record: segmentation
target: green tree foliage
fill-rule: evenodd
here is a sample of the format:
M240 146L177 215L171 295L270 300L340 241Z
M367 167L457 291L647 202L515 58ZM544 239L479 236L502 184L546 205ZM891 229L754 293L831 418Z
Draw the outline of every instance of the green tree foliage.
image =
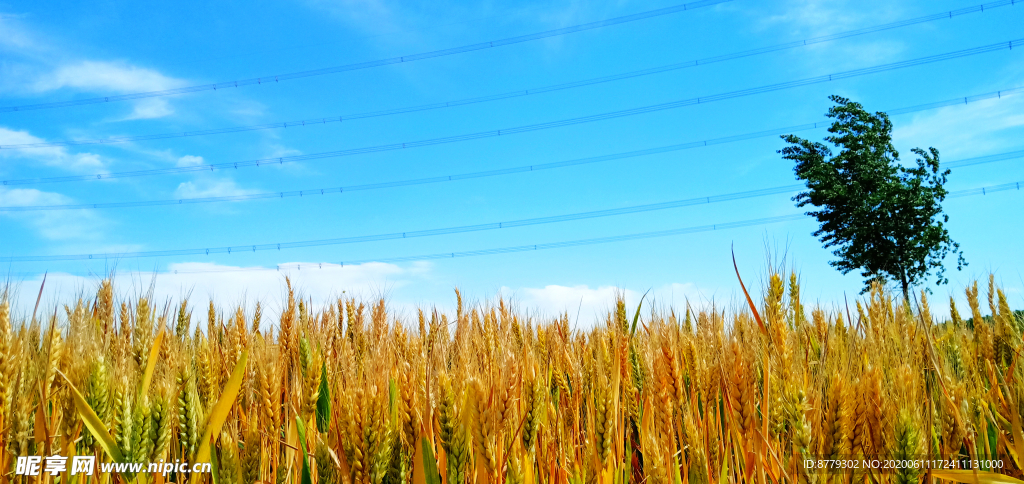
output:
M834 120L825 141L840 151L836 155L828 145L791 135L781 137L790 145L778 151L783 157L796 163L794 170L797 178L806 182L807 190L794 197L798 207L812 206L816 209L806 213L816 218L821 227L813 233L838 258L829 263L844 274L857 270L866 278L865 289L874 281L893 280L900 284L905 298L909 296L909 289L925 280L936 270L938 284L947 283L943 261L951 253L957 255L957 270L967 265L958 244L951 239L944 225L949 219L940 206L948 191L944 188L950 170L939 171L939 151L935 148L911 150L917 155L916 168L900 165L899 154L892 143L892 124L885 112L868 113L861 104L839 96L830 96L835 105L829 109L828 116Z

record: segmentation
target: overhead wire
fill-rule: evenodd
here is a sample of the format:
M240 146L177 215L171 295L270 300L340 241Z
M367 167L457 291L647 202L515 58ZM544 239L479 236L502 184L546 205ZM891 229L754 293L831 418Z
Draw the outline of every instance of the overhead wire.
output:
M776 217L769 217L722 224L709 225L635 234L577 240L544 244L528 245L469 251L433 254L414 256L399 257L387 259L370 259L363 261L340 262L338 267L343 267L346 263L350 265L374 261L379 262L398 262L412 260L423 260L445 258L465 257L494 254L518 252L533 250L539 250L623 241L699 232L773 223L802 219L801 213ZM497 228L502 228L514 226L530 225L538 223L547 223L571 220L576 220L575 216L582 216L579 218L587 218L662 209L695 204L696 198L683 201L667 202L663 204L655 204L640 207L652 207L656 205L670 205L657 208L649 208L629 207L622 209L615 209L597 212L589 212L581 214L573 214L551 217L545 217L546 221L538 221L542 219L529 219L513 222L499 223ZM994 192L1010 190L1020 190L1021 181L952 192L948 195L949 198L974 195L986 195ZM1012 152L973 158L944 164L944 166L963 166L1021 157L1024 151ZM438 229L430 231L418 231L415 236L439 235L443 233L456 233L463 231L489 230L484 227L490 224L475 226L469 226L446 229ZM786 189L800 188L800 184L795 186L779 187L750 192L764 192L753 196L759 196L777 193L784 193ZM721 197L733 197L728 199L746 198L746 192L717 196ZM280 270L282 266L275 268L240 268L237 270ZM1005 43L1010 50L1016 45L1020 45L1021 39ZM995 2L993 3L1014 4L1015 0L1007 0L1003 2ZM193 272L229 272L224 270L216 270L214 271L192 271ZM128 253L115 255L119 257L133 257ZM715 197L703 197L710 204ZM604 212L615 212L598 215L592 215ZM351 242L367 241L365 240L351 240ZM944 101L940 106L949 106ZM964 104L970 101L964 98ZM1006 94L1006 92L998 92L997 94ZM456 231L448 232L445 231L456 229ZM862 75L869 72L865 72L857 75ZM186 274L190 271L181 271ZM340 243L351 243L349 242L336 242ZM961 54L955 57L962 57ZM944 59L937 59L932 62ZM230 253L230 247L227 252Z
M0 262L42 262L108 259L144 258L195 255L225 254L280 250L415 238L494 230L639 213L724 202L794 192L804 186L797 184L681 200L543 217L432 229L313 240L200 248L108 253L19 256L0 257ZM946 197L951 198L978 195L1010 190L1020 190L1021 180L1002 184L949 192ZM710 227L725 226L730 224L717 224Z
M512 246L468 251L425 254L420 255L345 261L338 262L339 267L375 262L382 263L390 263L470 257L584 246L681 235L779 223L807 219L806 213L785 215L674 229L575 240L540 244ZM948 193L947 198L981 195L1010 190L1019 190L1024 181L1003 184ZM259 268L268 271L286 269L290 266L300 270L302 263L279 265L275 268Z
M242 161L86 175L76 175L5 180L0 183L6 186L94 180L213 171L217 169L234 169L356 155L414 148L530 132L624 117L702 104L751 95L843 79L864 75L1001 50L1024 45L1024 39L1009 41L909 60L746 89L610 112L508 128L414 141L299 155L284 156ZM1021 88L1016 88L1009 92L1000 91L985 94L990 97L1000 97L1018 92ZM965 104L970 101L964 97Z
M303 266L309 269L324 269L325 264L330 269L343 269L346 265L350 266L369 263L391 263L459 258L525 252L611 243L664 237L763 225L808 219L804 213L778 216L665 230L537 244L532 244L484 249L423 254L418 255L343 261L335 262L293 263L279 264L274 267L245 267L198 270L184 270L172 269L163 274L181 274L278 271L292 269L301 271ZM976 195L985 195L999 191L1018 189L1023 182L1013 182L1004 184L949 193L946 198ZM27 276L33 276L38 274L23 273Z
M679 144L620 153L556 162L425 178L336 187L330 187L291 191L266 192L238 195L121 202L90 203L47 205L20 205L0 206L0 212L19 212L63 210L129 208L223 202L234 202L311 196L418 185L531 172L656 154L772 135L828 126L829 122L823 121L793 127L770 130L704 141ZM1024 150L1007 152L963 159L942 163L942 167L949 168L969 166L1013 159L1024 158Z
M733 0L700 0L694 2L683 4L551 30L490 41L402 56L317 69L281 74L162 90L63 101L0 107L0 113L77 106L165 96L255 85L274 83L291 80L404 63L499 47L632 22L724 3Z
M139 274L172 274L176 275L191 274L281 271L291 269L301 271L305 266L307 270L342 269L348 266L370 263L389 263L446 259L514 253L593 245L625 241L638 240L753 226L799 220L806 217L802 214L787 215L675 229L548 243L523 245L465 251L423 254L419 255L334 262L290 263L279 264L274 267L242 267L199 270L185 270L173 269L163 273L155 271L149 272L135 271ZM11 271L10 276L32 277L40 274L25 272L15 273ZM85 274L51 271L48 274L83 275L96 275L92 273Z
M495 101L593 85L667 72L680 69L705 65L831 41L943 19L1013 4L1016 0L1003 0L996 2L854 30L716 56L577 81L456 100L336 116L324 116L300 120L210 129L88 139L66 140L13 144L0 144L0 150L13 150L33 148L78 146L146 141L254 131L259 130L326 125L331 123L439 109Z
M722 195L699 197L682 200L602 210L490 223L432 229L326 239L279 243L255 244L202 248L93 254L76 254L41 256L22 256L0 257L0 262L54 261L123 258L130 258L222 254L293 249L297 248L414 238L491 230L527 226L661 210L701 204L708 204L788 192L797 189L802 185L791 185Z
M976 157L958 160L946 163L942 163L942 166L948 168L954 168L968 166L1007 160L1020 158L1024 158L1024 150L1018 150L1016 151L1006 152L1002 153Z

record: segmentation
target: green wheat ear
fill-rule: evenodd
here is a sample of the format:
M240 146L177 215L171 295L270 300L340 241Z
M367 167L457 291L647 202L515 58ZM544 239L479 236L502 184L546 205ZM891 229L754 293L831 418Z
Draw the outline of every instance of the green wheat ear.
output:
M58 372L62 378L64 378L67 388L71 393L75 406L81 416L85 426L92 435L107 454L111 458L113 462L120 463L126 462L125 456L115 440L108 432L104 423L90 406L82 395L66 376L62 372ZM123 478L130 482L131 476L124 475Z
M330 393L328 383L327 366L325 361L322 365L321 377L319 387L319 394L316 405L316 420L317 430L324 435L328 432L331 412L330 397Z

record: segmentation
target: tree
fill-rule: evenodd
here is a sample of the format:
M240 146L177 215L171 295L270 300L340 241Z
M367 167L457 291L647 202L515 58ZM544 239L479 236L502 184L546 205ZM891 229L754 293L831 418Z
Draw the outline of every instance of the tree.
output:
M845 275L857 269L866 279L865 292L873 281L894 280L901 285L905 300L909 295L909 289L926 279L937 269L937 285L947 283L943 261L950 254L957 254L957 270L967 265L957 243L952 240L944 225L949 220L940 207L948 191L943 187L951 170L939 171L939 150L932 148L911 150L918 156L915 168L900 165L899 154L892 143L892 124L885 112L868 113L861 104L839 96L830 96L835 105L829 109L828 116L834 120L825 141L840 150L835 157L829 146L790 135L781 137L790 145L779 151L785 159L797 162L794 170L797 178L806 182L807 190L793 197L798 207L815 206L807 214L815 217L821 226L813 233L838 259L829 263Z

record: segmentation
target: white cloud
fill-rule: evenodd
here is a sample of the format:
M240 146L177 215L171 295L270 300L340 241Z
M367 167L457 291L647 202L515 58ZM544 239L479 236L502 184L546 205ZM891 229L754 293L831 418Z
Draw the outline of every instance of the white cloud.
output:
M866 8L863 3L850 0L790 0L777 4L772 4L773 9L782 13L765 15L762 11L749 11L753 15L758 15L754 22L755 29L770 34L773 38L804 39L828 35L901 19L907 16L899 2L877 2ZM840 71L894 61L906 50L906 45L901 41L863 37L848 40L840 43L830 42L816 44L802 48L799 54L803 60L802 64L817 74ZM820 66L829 66L825 72Z
M176 166L180 167L195 166L204 164L204 160L202 156L187 155L180 157L177 161Z
M388 5L388 0L307 0L307 4L315 8L329 12L357 28L376 34L391 33L399 31L398 20L395 15L394 9Z
M223 197L244 195L258 192L258 190L244 189L240 187L231 179L202 179L181 183L174 192L174 198L194 198Z
M0 149L0 158L13 159L23 159L41 162L49 166L59 167L74 172L102 173L105 165L103 160L99 155L91 153L69 153L65 147L41 147L39 148L11 149ZM47 141L35 136L24 130L13 130L0 126L0 146L42 143Z
M37 75L30 88L37 93L67 88L81 91L103 93L129 93L158 91L185 86L185 81L166 76L155 70L136 66L120 61L107 61L81 60L61 65L44 74ZM158 118L168 116L174 112L168 100L159 98L150 98L133 101L133 111L118 121Z
M61 66L48 75L41 78L34 85L35 89L42 92L65 88L70 88L87 91L111 91L123 93L165 90L183 86L183 81L165 76L155 70L138 67L122 62L114 62L85 60Z
M0 52L7 54L0 63L0 92L34 96L43 93L61 89L67 89L104 94L113 93L129 93L164 90L185 86L187 81L167 76L153 69L136 66L124 61L84 60L74 58L72 53L61 43L25 27L18 19L23 16L0 13ZM132 101L132 112L113 120L118 121L160 118L174 113L168 100L151 98Z
M23 50L34 46L34 43L29 35L17 24L17 19L21 16L9 14L0 13L0 32L4 32L4 35L0 36L0 47L15 50Z
M577 314L585 321L600 320L606 312L610 310L620 289L612 286L604 286L593 289L585 285L573 286L549 285L542 288L523 288L517 291L512 291L523 306L535 309L547 316L554 316L567 312L574 320ZM627 298L634 298L638 296L627 290L626 294ZM507 287L502 292L507 292Z
M80 241L97 240L101 235L106 222L92 210L50 210L48 211L14 212L0 212L0 216L19 222L34 229L40 237L52 241ZM36 189L9 189L0 187L0 205L11 206L56 205L74 203L73 199L58 193L41 191Z
M896 2L877 2L869 8L864 8L863 2L851 0L791 0L777 4L778 10L785 13L764 16L760 21L762 27L781 25L790 30L794 35L809 36L820 36L850 30L864 26L866 22L881 23L903 17L901 6Z
M492 2L472 2L444 0L432 2L406 2L395 0L303 0L311 8L325 12L345 24L348 29L366 34L366 39L372 39L372 43L380 46L390 53L420 49L425 45L441 48L466 42L479 34L466 29L475 22L455 22L448 20L437 20L456 18L480 21L507 23L522 21L534 25L533 29L541 30L560 27L607 16L607 14L591 12L587 2L569 1L567 6L549 4L545 9L506 5L496 5ZM558 44L565 41L559 37L544 39L545 44Z
M273 143L268 146L267 151L266 158L274 158L292 156L302 154L302 151L279 144Z
M191 293L190 305L194 308L193 322L205 321L206 306L211 297L220 310L232 310L236 304L245 303L250 314L256 301L260 302L265 312L264 320L269 324L276 323L280 309L286 300L285 276L289 276L298 297L311 299L315 307L330 303L344 291L346 296L370 298L380 295L384 290L404 286L425 276L430 266L419 264L404 266L376 262L342 267L335 264L300 263L302 270L263 270L259 267L243 267L203 262L187 262L168 265L168 270L155 274L154 305L159 308L169 299L177 302L184 295ZM86 277L62 273L50 273L47 279L42 308L65 303L82 293L91 298L102 275ZM135 297L147 290L154 276L152 272L126 272L123 266L113 280L118 297ZM16 308L22 312L31 311L42 277L22 281Z
M982 155L1001 149L1018 148L1021 134L1020 128L1024 127L1024 95L1018 95L1004 99L992 99L969 104L949 107L934 111L915 115L909 123L898 123L892 135L902 150L917 147L925 148L933 146L939 149L945 160ZM914 156L908 152L906 156Z
M153 119L167 116L173 114L173 110L167 100L162 98L151 98L135 102L132 113L122 119L123 120Z
M45 192L35 189L8 189L0 188L0 205L5 206L24 206L43 205L66 204L72 201L70 198L58 193Z
M590 287L586 285L569 286L555 285L548 285L542 288L523 288L512 290L506 287L502 288L502 294L511 294L521 307L540 312L541 316L554 317L566 312L572 322L578 320L579 327L583 328L602 323L609 311L613 310L616 298L620 294L624 295L628 307L633 311L645 292L609 286ZM650 290L644 301L644 308L650 308L652 304L662 307L674 306L678 309L688 300L698 305L707 296L692 283L673 283ZM640 313L646 317L647 309Z
M44 63L53 58L54 53L49 51L20 21L27 15L21 14L0 13L0 64L0 93L20 93L25 91L28 85L32 83L39 75L39 64Z
M260 119L266 114L268 110L267 106L260 102L254 100L240 99L234 100L235 106L228 111L231 115L247 122L254 122Z
M233 304L248 296L253 302L256 298L278 308L284 300L285 276L289 277L298 294L311 299L316 303L326 303L343 292L370 297L385 287L403 286L409 283L411 278L420 276L418 269L405 268L398 265L374 262L356 265L340 266L336 264L292 262L282 264L285 268L280 271L272 270L239 270L247 268L203 262L169 264L167 271L158 275L158 284L169 296L193 287L193 294L206 298L215 297L222 304Z

